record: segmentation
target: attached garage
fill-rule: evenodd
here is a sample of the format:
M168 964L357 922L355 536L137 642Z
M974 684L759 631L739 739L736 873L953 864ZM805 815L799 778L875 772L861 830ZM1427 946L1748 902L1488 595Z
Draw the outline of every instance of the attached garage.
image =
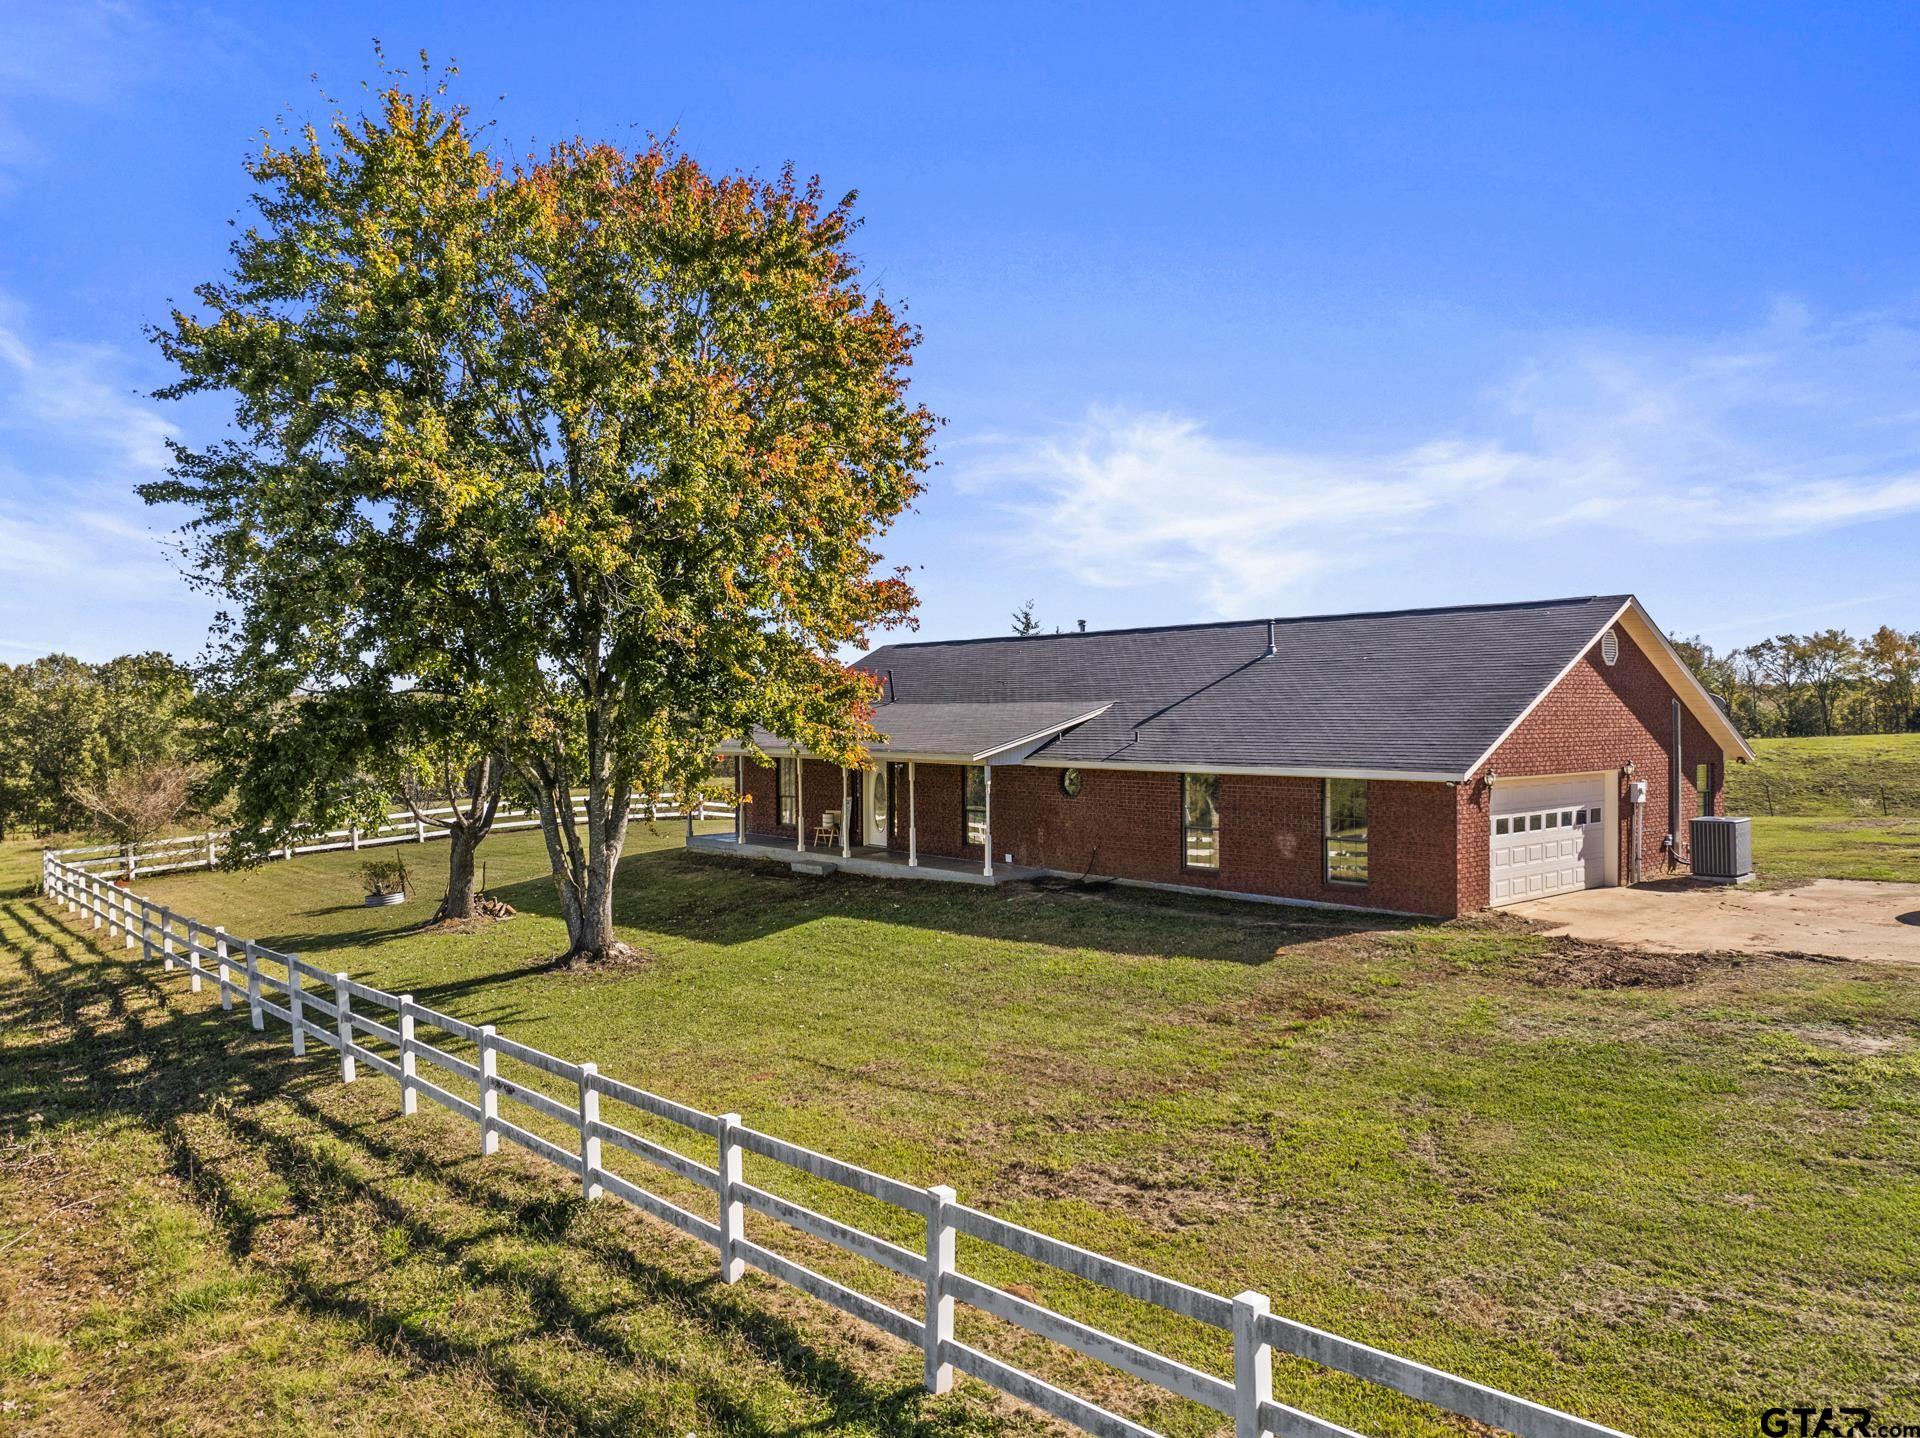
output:
M1502 780L1493 789L1490 832L1490 903L1496 906L1612 883L1613 836L1617 833L1613 799L1614 776L1610 772L1537 779Z

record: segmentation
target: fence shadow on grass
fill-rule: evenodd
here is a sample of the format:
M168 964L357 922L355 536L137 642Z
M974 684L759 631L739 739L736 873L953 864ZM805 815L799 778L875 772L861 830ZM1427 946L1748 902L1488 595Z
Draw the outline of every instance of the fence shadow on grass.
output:
M233 1254L278 1253L303 1232L310 1240L294 1262L263 1260L296 1303L316 1315L349 1320L422 1364L454 1364L486 1374L500 1396L539 1425L586 1433L649 1431L670 1419L645 1392L621 1402L620 1380L640 1366L671 1379L671 1421L683 1420L686 1401L723 1432L770 1435L844 1426L913 1435L986 1432L980 1411L925 1396L916 1379L894 1382L847 1365L753 1291L719 1284L707 1249L655 1228L615 1203L586 1204L559 1174L515 1157L479 1158L466 1128L434 1112L398 1121L398 1087L376 1077L342 1088L328 1052L295 1060L283 1040L248 1028L244 1007L223 1014L213 993L190 998L181 985L19 901L0 904L0 943L15 951L22 979L0 986L0 1023L21 1037L0 1052L0 1128L17 1134L32 1122L125 1117L155 1129L168 1145L174 1173L210 1207ZM335 1251L368 1225L404 1237L403 1260L458 1279L462 1296L487 1312L531 1315L528 1326L510 1333L463 1331L455 1319L420 1310L403 1275L389 1292L359 1254ZM814 1417L802 1423L772 1422L714 1377L714 1356L659 1337L663 1321L696 1347L746 1355L802 1395ZM600 1364L605 1393L577 1373L580 1352ZM557 1346L575 1357L543 1364Z

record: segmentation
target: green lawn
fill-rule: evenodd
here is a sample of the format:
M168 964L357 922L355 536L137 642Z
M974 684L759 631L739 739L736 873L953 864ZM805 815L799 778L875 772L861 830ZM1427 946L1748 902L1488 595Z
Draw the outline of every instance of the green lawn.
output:
M1759 762L1726 766L1727 812L1754 816L1837 817L1859 818L1920 817L1920 733L1907 734L1751 740Z
M1793 884L1819 878L1874 880L1920 883L1920 817L1885 819L1855 819L1788 817L1760 817L1753 820L1756 871L1765 884Z
M1753 1430L1759 1410L1821 1394L1920 1416L1920 971L1826 962L1709 963L1684 984L1575 988L1580 950L1499 918L1425 926L1122 893L1099 898L795 876L685 856L666 835L623 866L618 916L646 963L603 975L553 971L545 960L563 946L537 838L518 834L487 845L492 886L523 913L477 933L415 933L438 893L385 912L360 908L349 854L142 885L174 905L645 1086L918 1183L947 1182L988 1210L1228 1294L1257 1287L1283 1312L1646 1435ZM394 1124L394 1088L377 1078L340 1090L325 1052L300 1062L175 990L162 1002L118 953L97 958L41 908L19 901L0 909L0 1124L63 1152L88 1153L103 1128L132 1133L276 1323L331 1324L395 1371L317 1363L307 1382L346 1384L375 1429L385 1393L414 1382L467 1432L554 1415L552 1431L704 1432L982 1432L1031 1423L969 1383L947 1401L915 1395L916 1356L765 1280L718 1289L709 1253L520 1161L471 1158L472 1130L441 1114ZM1069 1311L1218 1369L1220 1342L1071 1280L963 1245L962 1264ZM0 1377L50 1414L90 1365L140 1372L162 1414L168 1374L51 1311L25 1342L64 1378ZM1109 1370L970 1321L962 1333L1176 1433L1218 1432L1218 1420L1108 1376ZM1372 1434L1460 1434L1422 1407L1290 1362L1277 1374L1279 1396ZM911 1243L912 1225L834 1191L750 1167L749 1177ZM787 1240L784 1246L911 1309L900 1281ZM26 1245L0 1253L0 1284L27 1262ZM419 877L439 878L432 848L416 851Z
M1754 740L1758 763L1727 766L1727 813L1752 816L1756 871L1765 884L1794 884L1819 877L1920 882L1920 734Z

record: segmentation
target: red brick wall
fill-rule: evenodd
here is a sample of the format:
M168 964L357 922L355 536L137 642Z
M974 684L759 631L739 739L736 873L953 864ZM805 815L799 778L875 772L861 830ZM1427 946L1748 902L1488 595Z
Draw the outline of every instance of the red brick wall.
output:
M1615 770L1631 760L1636 765L1633 779L1647 781L1647 799L1642 813L1643 867L1649 877L1666 873L1675 865L1661 846L1668 829L1672 689L1637 643L1619 630L1618 663L1606 666L1597 642L1496 751L1486 767L1503 778ZM1456 904L1461 911L1485 907L1489 895L1489 789L1478 777L1459 787L1459 866ZM1691 711L1683 706L1680 835L1685 844L1687 821L1701 813L1694 769L1704 760L1714 767L1714 812L1724 813L1725 756ZM1619 875L1627 876L1631 810L1624 776L1616 785L1620 824L1615 838Z
M938 857L981 859L980 846L964 844L964 766L916 763L910 787L904 766L896 772L892 806L892 847L903 852L908 848L909 786L913 791L912 804L919 855ZM998 806L1001 770L996 772L995 801Z
M1070 800L1061 789L1059 768L997 767L993 781L992 826L996 860L1010 852L1018 865L1197 887L1433 914L1452 913L1455 825L1452 789L1442 784L1377 781L1370 786L1370 881L1366 886L1330 885L1323 881L1321 780L1225 774L1221 780L1221 864L1217 870L1184 869L1180 775L1173 773L1089 768L1082 770L1082 792ZM917 765L918 846L921 854L980 860L980 846L963 843L963 773L959 766ZM905 789L896 784L896 847L905 847Z
M761 765L748 762L745 766L745 792L749 799L746 831L753 836L795 838L794 825L780 823L776 787L776 768L770 764ZM841 771L837 765L815 759L803 759L801 782L801 814L810 841L824 811L839 810L841 802Z

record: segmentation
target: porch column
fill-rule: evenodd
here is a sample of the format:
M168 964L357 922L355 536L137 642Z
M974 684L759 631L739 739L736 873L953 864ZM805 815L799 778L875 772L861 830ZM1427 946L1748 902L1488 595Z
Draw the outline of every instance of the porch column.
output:
M993 850L991 792L992 764L983 764L983 866L982 870L983 876L991 878L993 872Z
M744 755L736 755L735 774L735 839L737 844L743 845L745 841L745 818Z
M804 762L800 748L796 743L793 750L793 756L795 764L795 777L796 851L802 852L806 849L805 836L806 832L804 798Z
M917 867L917 829L915 809L915 782L916 766L914 761L909 760L907 765L909 809L908 838L908 867Z
M840 834L841 846L841 855L843 859L850 858L850 794L849 769L842 764L842 794Z

